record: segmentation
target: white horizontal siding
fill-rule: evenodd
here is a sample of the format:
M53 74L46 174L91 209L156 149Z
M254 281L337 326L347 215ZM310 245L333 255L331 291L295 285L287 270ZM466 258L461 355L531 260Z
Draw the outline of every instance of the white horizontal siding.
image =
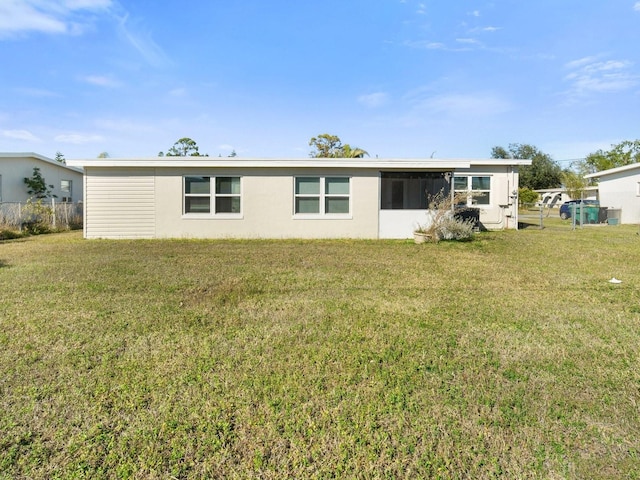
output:
M155 178L153 169L148 169L135 171L124 169L118 172L89 169L86 175L86 230L85 234L87 238L151 238L155 236Z

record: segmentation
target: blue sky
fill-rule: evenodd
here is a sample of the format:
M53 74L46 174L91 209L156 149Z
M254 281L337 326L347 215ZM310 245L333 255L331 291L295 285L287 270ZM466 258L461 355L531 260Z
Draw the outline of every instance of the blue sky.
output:
M240 157L307 157L310 137L327 132L378 157L488 158L493 146L530 142L566 167L569 161L621 141L640 139L640 1L634 0L431 0L304 0L212 0L208 1L92 0L0 0L0 152L36 152L52 158L58 150L68 158L93 158L105 151L113 157L146 157L168 149L181 137L194 138L203 154L227 156L234 149Z

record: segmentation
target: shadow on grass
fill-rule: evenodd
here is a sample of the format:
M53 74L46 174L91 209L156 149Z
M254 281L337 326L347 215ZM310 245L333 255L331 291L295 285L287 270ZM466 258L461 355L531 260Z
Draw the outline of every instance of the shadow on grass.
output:
M525 222L520 221L519 223L518 221L518 228L519 230L531 228L539 229L540 228L540 224L539 223L535 223Z

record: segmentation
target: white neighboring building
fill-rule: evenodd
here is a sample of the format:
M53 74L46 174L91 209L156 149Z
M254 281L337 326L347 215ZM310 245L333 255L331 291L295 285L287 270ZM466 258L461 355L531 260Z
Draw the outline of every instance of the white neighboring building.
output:
M598 179L598 194L601 207L606 207L621 210L620 223L627 224L631 224L640 223L640 163L636 163L624 166L602 171L584 176L588 179Z
M34 167L38 167L47 185L52 185L52 194L57 196L55 201L78 202L83 200L83 172L81 168L69 166L43 156L33 153L0 153L0 203L25 203L30 196L27 191L28 187L24 182L24 178L32 178Z
M474 197L468 202L479 209L481 226L487 229L517 229L518 166L531 164L530 160L496 159L465 160L405 159L248 159L196 157L156 157L141 159L101 159L69 160L67 164L85 168L84 236L88 238L410 238L416 223L426 223L427 193L455 190L473 191Z

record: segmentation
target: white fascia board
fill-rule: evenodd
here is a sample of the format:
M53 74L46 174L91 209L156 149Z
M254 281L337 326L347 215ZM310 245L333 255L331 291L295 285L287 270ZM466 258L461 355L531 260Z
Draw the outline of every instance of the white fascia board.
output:
M461 159L345 159L318 159L314 158L294 159L226 158L194 157L152 157L154 158L121 159L108 158L104 159L85 159L67 160L68 165L87 168L96 167L130 167L209 168L344 168L367 169L418 170L463 170L468 169L475 165L529 165L531 160Z
M590 174L584 176L585 179L598 178L604 176L611 175L635 169L640 168L640 163L633 163L631 164L622 166Z
M528 159L494 159L472 159L468 161L474 166L529 166L532 164L532 160Z
M0 158L26 158L32 158L55 166L64 169L70 170L79 173L83 173L81 166L72 165L65 159L65 164L49 158L42 155L31 152L18 152L14 153L10 152L0 152Z

